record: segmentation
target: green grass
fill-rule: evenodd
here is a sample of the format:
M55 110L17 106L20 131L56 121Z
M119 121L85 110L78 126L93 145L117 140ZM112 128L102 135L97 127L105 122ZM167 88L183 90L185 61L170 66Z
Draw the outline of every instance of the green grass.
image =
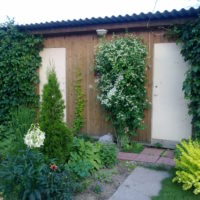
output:
M183 191L181 185L180 185L176 183L172 183L173 172L171 172L171 177L164 179L162 183L162 188L158 196L156 196L152 197L152 200L198 200L200 199L200 195L194 195L191 190L187 191Z

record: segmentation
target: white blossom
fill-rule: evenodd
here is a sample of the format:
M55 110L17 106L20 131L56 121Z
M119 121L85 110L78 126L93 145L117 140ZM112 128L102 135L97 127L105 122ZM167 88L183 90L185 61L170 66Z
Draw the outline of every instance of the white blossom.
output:
M24 138L24 143L30 148L38 148L43 145L45 137L45 133L41 131L38 125L32 124L30 128Z

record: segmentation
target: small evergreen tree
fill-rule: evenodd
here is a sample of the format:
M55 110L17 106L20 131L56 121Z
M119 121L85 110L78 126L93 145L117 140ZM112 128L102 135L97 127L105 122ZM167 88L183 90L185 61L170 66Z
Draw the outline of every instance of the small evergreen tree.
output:
M48 75L48 83L44 86L43 90L41 107L39 115L39 122L41 130L45 132L46 136L43 149L45 154L50 158L55 158L60 162L64 162L66 161L68 157L70 152L70 148L73 140L72 132L70 130L66 125L63 120L64 114L63 109L65 108L61 93L59 89L59 84L57 80L55 71L51 70Z

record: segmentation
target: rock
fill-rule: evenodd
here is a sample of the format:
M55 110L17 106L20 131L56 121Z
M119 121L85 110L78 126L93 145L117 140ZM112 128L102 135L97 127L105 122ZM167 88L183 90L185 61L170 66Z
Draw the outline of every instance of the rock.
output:
M99 140L99 142L104 143L113 143L113 136L109 133L105 135L100 137Z

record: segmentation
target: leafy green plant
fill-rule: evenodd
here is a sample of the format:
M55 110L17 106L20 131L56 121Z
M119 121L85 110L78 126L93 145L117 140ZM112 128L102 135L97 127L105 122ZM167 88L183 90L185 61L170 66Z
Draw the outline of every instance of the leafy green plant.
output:
M54 200L72 200L73 195L73 191L76 189L77 185L74 181L71 176L71 172L67 165L66 166L60 165L56 166L55 164L51 164L49 168L49 166L46 166L45 171L38 179L38 180L45 189L46 197L45 199Z
M198 141L194 141L190 140L188 142L186 141L181 142L181 145L178 145L177 148L178 148L180 152L180 156L177 160L177 158L175 158L176 166L176 175L172 182L175 182L182 183L183 185L183 190L188 190L194 188L194 194L196 194L196 195L200 193L200 164L199 166L200 160L200 144Z
M102 164L104 167L111 168L116 164L117 160L117 149L115 145L114 144L106 143L107 144L102 144L101 147L100 152L100 156Z
M135 135L137 130L144 128L143 120L144 116L144 110L148 108L147 91L146 93L145 84L146 78L145 73L146 49L141 40L131 35L125 35L124 37L118 38L114 37L110 42L105 41L99 44L96 54L95 61L95 70L97 77L97 84L99 91L98 98L101 104L109 114L110 119L114 126L116 131L117 137L121 137L124 133L131 135Z
M79 160L80 157L79 157L75 154L73 158L72 158L68 164L70 169L71 169L73 176L74 174L75 179L78 179L79 181L89 177L91 174L92 169L93 171L93 167L92 165L89 161L85 159ZM75 159L75 155L77 156Z
M28 150L20 151L20 154L16 156L10 156L0 164L1 169L0 174L0 191L2 194L3 199L8 200L14 199L19 200L23 199L28 200L53 199L51 200L64 199L71 200L72 198L73 187L74 185L71 178L69 170L68 170L61 166L57 166L53 168L45 163L45 160L43 156L39 151L26 149Z
M64 114L63 109L65 108L61 93L59 89L59 84L57 80L55 71L51 70L48 75L48 84L44 85L42 97L41 109L39 115L39 124L41 128L41 130L45 132L46 133L46 137L43 150L46 155L50 158L55 158L57 159L59 163L64 163L67 159L69 157L71 145L73 140L73 136L70 130L63 121Z
M87 142L82 139L77 139L79 138L74 137L73 145L71 150L70 157L69 161L68 162L69 166L75 173L78 177L81 177L88 176L88 170L90 173L94 170L96 170L100 169L101 165L101 161L99 153L100 151L100 146L98 143L94 144L88 141ZM80 175L83 174L85 175Z
M10 199L18 199L16 200L25 199L40 199L40 198L43 194L42 188L40 184L38 182L37 184L37 179L40 175L45 166L44 161L44 160L41 153L37 152L32 152L28 150L24 151L19 152L22 154L15 156L9 156L6 160L1 163L0 180L0 190L2 193L2 195L5 200Z
M19 150L25 149L26 147L24 143L24 137L31 125L35 120L35 111L32 109L22 106L20 107L12 110L10 116L10 120L7 124L7 126L1 126L0 137L1 138L0 143L0 153L1 157L5 157L8 154L13 154L13 155L17 154Z
M40 66L41 62L41 58L39 53L42 49L42 41L41 37L31 35L30 33L22 32L18 30L13 21L8 22L0 25L0 42L1 46L0 51L0 106L0 123L6 123L9 119L9 113L11 109L16 108L22 105L30 107L38 107L39 100L39 96L35 92L35 88L39 81L37 70Z
M75 86L74 86L76 98L75 105L75 114L73 124L73 132L74 134L78 134L83 126L84 121L83 117L83 113L85 104L84 94L82 89L81 86L82 81L81 74L80 70L78 70L76 74Z
M126 152L139 153L144 149L143 145L139 143L138 143L135 141L130 141L129 136L127 135L123 135L121 138L120 142L122 151Z
M186 78L183 84L183 89L185 96L185 98L189 100L188 101L189 114L192 115L193 135L194 138L200 139L200 92L199 94L200 88L200 78L199 80L200 72L200 59L199 55L200 49L200 41L199 37L200 33L200 16L196 19L191 20L188 22L180 25L176 25L171 28L168 33L168 36L176 39L178 44L179 42L181 45L181 53L186 61L188 62L188 70L186 74Z

